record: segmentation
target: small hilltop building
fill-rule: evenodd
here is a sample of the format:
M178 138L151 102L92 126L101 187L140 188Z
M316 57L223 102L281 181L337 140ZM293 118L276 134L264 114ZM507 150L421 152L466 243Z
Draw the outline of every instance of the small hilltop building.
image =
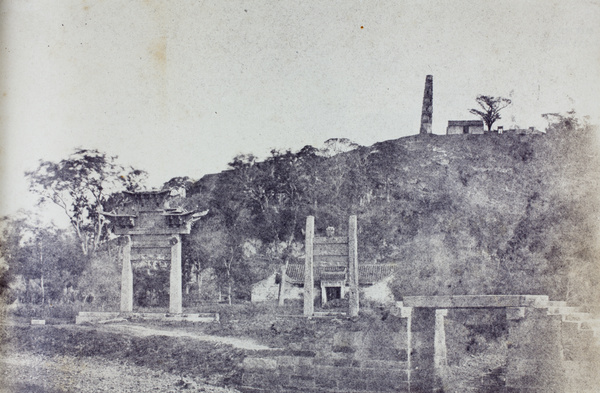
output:
M482 120L449 120L446 132L447 135L468 134L484 134L484 125Z

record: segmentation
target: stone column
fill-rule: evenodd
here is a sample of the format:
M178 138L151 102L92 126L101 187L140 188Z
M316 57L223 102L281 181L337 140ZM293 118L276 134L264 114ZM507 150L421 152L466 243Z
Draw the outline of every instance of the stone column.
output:
M281 279L279 289L279 294L278 305L280 306L284 306L285 302L285 295L286 287L285 289L286 281L286 275L288 263L286 261L286 264L282 266L281 273Z
M445 332L444 318L448 313L448 309L436 309L435 331L434 354L434 361L435 365L436 373L439 377L442 377L446 370L447 362L447 352Z
M425 85L423 100L421 120L420 134L432 134L432 123L433 101L433 75L427 75Z
M314 221L314 216L308 216L306 221L305 240L305 260L304 283L304 316L308 317L312 317L314 313L314 289L313 258Z
M182 314L182 284L181 251L181 236L177 234L170 239L171 249L170 283L170 294L169 313L174 314Z
M508 307L506 310L507 314L508 334L508 349L506 379L506 389L512 391L525 391L533 393L557 393L566 391L566 376L563 361L561 334L561 315L547 315L547 308L521 307Z
M357 244L357 216L354 215L349 218L348 242L349 248L349 276L350 284L349 307L349 313L351 317L358 316L359 308L359 288L358 267Z
M120 312L133 312L133 275L131 261L131 238L128 234L120 238L120 242L122 247L122 268L121 291L121 297Z
M412 367L412 344L413 346L412 337L412 307L403 307L403 302L396 302L396 307L400 308L400 318L406 318L406 332L405 330L406 338L406 354L408 374L409 388L410 390L410 382L412 379L411 373Z
M412 311L411 331L410 338L411 342L409 346L411 351L410 364L410 392L429 392L436 393L442 391L441 379L436 375L435 356L436 308L430 308L414 307Z

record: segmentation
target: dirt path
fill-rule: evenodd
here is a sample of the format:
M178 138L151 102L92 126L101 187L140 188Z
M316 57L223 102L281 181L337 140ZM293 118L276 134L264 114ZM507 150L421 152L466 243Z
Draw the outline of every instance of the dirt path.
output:
M46 356L28 353L20 353L0 358L0 393L19 393L23 392L34 393L80 392L85 393L108 392L189 392L232 393L239 392L234 389L213 386L191 377L154 370L144 367L97 358L81 358L69 356Z
M174 328L164 329L154 327L150 327L127 323L128 324L114 324L96 325L95 329L99 331L133 335L138 337L157 336L180 337L190 338L210 342L231 345L236 348L248 350L267 350L274 349L257 343L253 340L248 338L243 338L225 337L210 335L199 334Z

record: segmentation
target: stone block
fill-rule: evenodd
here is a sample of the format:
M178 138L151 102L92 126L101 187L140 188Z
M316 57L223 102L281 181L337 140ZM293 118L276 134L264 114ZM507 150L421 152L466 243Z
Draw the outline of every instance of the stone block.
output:
M258 388L267 388L275 391L278 386L282 386L282 384L288 383L288 377L284 375L280 375L274 372L244 372L242 376L242 384L246 386Z
M361 374L365 379L380 380L386 380L390 381L395 384L395 383L408 382L409 378L408 370L401 370L379 369L362 369Z
M356 352L356 349L352 347L348 346L334 346L333 351L334 352L338 353L342 353L351 354Z
M122 314L118 312L79 312L76 318L76 324L89 323L96 323L100 321L105 320L114 319L122 315L126 315L127 314Z
M339 353L330 353L332 354L327 356L315 357L314 359L314 363L315 365L326 366L333 366L337 363L336 362L340 360L349 359L348 355L343 354Z
M277 363L276 359L268 358L256 358L248 357L243 360L242 367L246 370L276 370L277 366Z
M314 351L296 350L298 351L291 351L291 353L289 353L293 356L300 357L314 357L316 356L316 352Z
M315 368L315 377L324 378L329 378L340 381L339 380L344 378L349 375L356 374L358 369L355 368L345 367L322 366Z
M292 387L303 391L307 389L311 389L315 388L315 378L312 376L294 375L290 375L288 385L285 387Z
M344 358L346 359L337 359L333 360L333 366L336 367L352 367L353 365L353 360L349 358Z
M312 367L314 364L314 357L298 357L298 365L301 366L307 367Z
M315 378L315 384L317 388L334 389L338 388L337 387L337 380L329 376L325 376L321 375L316 377Z
M397 361L375 360L361 360L360 363L361 368L367 368L386 369L403 370L408 368L408 361Z
M295 368L293 374L308 377L314 377L315 373L315 367L311 365L311 366L304 365L300 365Z
M367 390L367 381L359 376L354 375L350 374L338 380L338 387L341 391L356 390Z
M342 256L347 259L348 257L348 247L347 243L335 243L333 244L319 243L314 244L313 255L316 256Z
M282 367L294 368L295 367L299 364L299 359L298 357L288 356L280 356L276 358L277 367L281 368Z
M367 388L372 391L381 392L409 392L409 383L406 381L397 381L385 378L383 379L378 378L376 379L367 378Z
M337 237L314 237L314 244L347 244L348 242L348 237L346 236L339 236Z
M436 308L442 309L451 308L467 308L522 307L528 307L541 306L548 303L548 296L526 295L456 295L454 296L407 296L403 298L403 304L407 307Z

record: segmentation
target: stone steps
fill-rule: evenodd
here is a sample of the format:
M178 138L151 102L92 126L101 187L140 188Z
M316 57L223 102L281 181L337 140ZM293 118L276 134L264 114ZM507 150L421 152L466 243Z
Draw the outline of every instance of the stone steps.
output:
M547 304L549 308L552 307L567 307L567 302L565 301L548 301Z
M557 306L549 306L548 309L548 314L551 315L564 315L581 312L579 307Z
M580 307L571 307L563 305L567 302L555 302L558 303L563 303L558 306L554 305L548 307L548 315L560 315L562 321L563 331L567 336L571 336L572 339L576 339L589 344L590 345L600 347L600 319L595 318L592 314L586 312L582 312Z
M547 315L557 315L561 316L564 336L571 336L568 341L575 346L573 340L577 340L589 345L600 348L600 319L587 312L583 312L581 307L569 306L566 301L549 301L543 306L547 308Z
M580 327L582 329L589 329L597 331L600 331L600 319L591 319L583 321L582 320Z
M579 321L577 322L586 321L592 319L592 318L591 314L582 312L570 312L572 313L564 314L560 314L563 316L562 320L565 321Z

